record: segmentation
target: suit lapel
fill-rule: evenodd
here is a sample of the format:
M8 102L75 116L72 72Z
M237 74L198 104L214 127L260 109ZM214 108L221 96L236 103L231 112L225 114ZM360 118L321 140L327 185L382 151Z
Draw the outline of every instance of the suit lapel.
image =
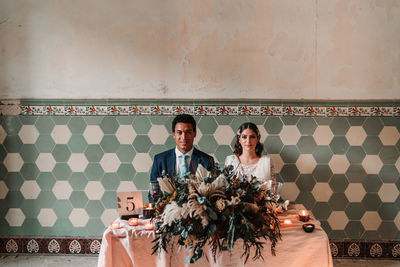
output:
M196 148L194 148L192 155L190 164L189 168L190 172L194 174L196 169L197 169L197 167L199 159L198 157Z
M172 149L169 156L167 158L167 170L168 172L171 177L174 177L175 173L176 159L175 149Z

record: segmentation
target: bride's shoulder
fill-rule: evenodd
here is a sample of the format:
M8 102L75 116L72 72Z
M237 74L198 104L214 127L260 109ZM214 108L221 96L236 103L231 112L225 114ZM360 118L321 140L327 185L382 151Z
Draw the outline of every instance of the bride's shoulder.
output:
M270 163L271 162L271 158L267 155L262 155L259 162L264 163Z
M226 157L225 161L225 165L232 165L234 163L238 162L238 160L237 156L233 154L234 155L230 155Z

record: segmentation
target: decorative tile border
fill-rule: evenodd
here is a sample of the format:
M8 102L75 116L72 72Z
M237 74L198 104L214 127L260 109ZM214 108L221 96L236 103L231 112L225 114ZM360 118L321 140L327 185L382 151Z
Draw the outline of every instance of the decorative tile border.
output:
M64 255L95 255L99 254L101 245L101 239L97 238L70 238L50 237L46 238L8 237L0 237L0 254L19 254ZM330 245L332 256L335 258L344 258L361 259L370 258L386 260L388 259L395 260L400 260L400 241L376 241L330 241Z
M389 116L400 116L400 105L394 106L334 106L330 105L326 106L304 106L300 103L297 105L289 105L285 104L277 105L217 105L211 104L201 105L197 104L187 105L166 105L160 104L156 105L152 104L142 105L79 105L20 105L21 115L35 115L39 116L46 115L52 115L57 116L61 115L74 116L103 116L146 115L173 115L185 113L202 116L300 116L321 117L360 116L364 117Z

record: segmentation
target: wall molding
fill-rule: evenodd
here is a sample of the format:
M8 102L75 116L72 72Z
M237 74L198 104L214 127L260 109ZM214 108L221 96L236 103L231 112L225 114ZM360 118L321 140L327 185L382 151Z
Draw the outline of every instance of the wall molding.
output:
M75 255L91 255L95 256L99 254L101 245L101 238L46 237L0 237L0 254L15 255ZM370 258L386 260L388 259L395 260L400 260L400 241L361 241L357 240L349 241L344 241L330 240L331 253L334 258L342 258L363 259Z
M110 101L92 100L88 101L70 100L4 100L0 102L0 115L49 116L117 116L140 115L174 115L184 113L200 116L299 116L322 117L341 117L353 116L368 117L385 117L400 116L400 101L390 102L317 102L289 101L215 101L170 101L163 100L155 101L143 100L139 101L123 100L114 100Z

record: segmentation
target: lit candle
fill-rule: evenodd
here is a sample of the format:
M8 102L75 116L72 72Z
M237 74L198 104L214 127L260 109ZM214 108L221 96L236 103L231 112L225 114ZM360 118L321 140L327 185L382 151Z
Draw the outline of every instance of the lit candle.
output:
M111 224L111 227L114 229L120 229L120 223L119 222L115 222Z
M292 223L293 222L289 219L285 219L283 222L283 224L287 225L291 225Z
M145 207L143 210L143 217L146 218L150 218L154 216L154 210L153 203L147 203L146 202Z
M299 220L305 222L309 221L309 212L306 210L300 210L299 213Z
M145 230L154 230L154 224L150 223L146 223L145 226Z
M309 233L313 232L314 228L315 228L314 224L309 224L309 223L307 224L303 224L303 225L302 227L305 232Z
M139 222L138 223L138 218L130 218L128 221L129 225L134 226L138 226Z

